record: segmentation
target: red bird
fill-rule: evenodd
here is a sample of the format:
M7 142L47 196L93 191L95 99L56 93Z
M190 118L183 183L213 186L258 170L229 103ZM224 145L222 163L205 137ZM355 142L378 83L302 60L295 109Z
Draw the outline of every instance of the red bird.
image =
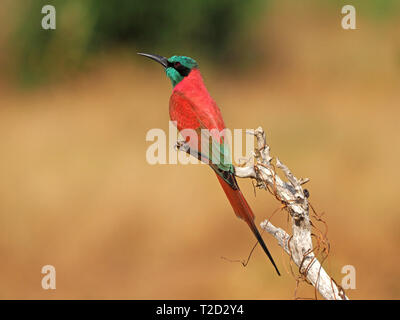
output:
M214 170L221 185L236 215L247 223L275 268L276 272L280 275L279 271L258 230L254 222L255 217L252 211L240 190L235 177L234 167L231 163L226 161L229 156L229 148L225 142L223 131L225 126L220 110L208 92L205 86L196 61L190 57L180 56L173 56L168 59L161 56L152 54L138 53L156 61L164 66L167 76L172 81L173 89L169 104L169 111L171 120L176 122L177 128L181 132L186 129L194 129L198 134L199 138L198 140L187 137L186 141L190 149L190 153L208 164ZM206 142L206 147L201 148ZM208 136L205 132L209 132Z

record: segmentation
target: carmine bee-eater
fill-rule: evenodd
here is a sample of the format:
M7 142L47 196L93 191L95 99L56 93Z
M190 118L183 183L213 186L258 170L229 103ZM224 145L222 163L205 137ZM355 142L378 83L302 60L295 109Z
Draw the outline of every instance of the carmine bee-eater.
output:
M200 160L208 159L207 162L214 171L236 215L247 223L268 257L275 268L276 272L280 275L279 271L256 226L254 220L255 216L240 190L237 182L235 176L234 166L230 163L221 162L221 159L225 159L229 153L228 146L224 141L224 137L215 133L215 131L222 132L226 128L219 108L208 92L205 86L196 61L190 57L180 56L173 56L168 59L161 56L152 54L138 53L138 54L149 58L161 64L165 69L167 76L171 80L173 87L173 91L169 103L169 111L171 120L176 122L177 127L179 131L186 129L192 129L199 133L207 129L212 132L207 138L207 143L210 143L209 152L213 155L211 158L202 153L201 142L190 139L187 142L190 149L190 154L197 155ZM219 153L218 161L214 161L214 153Z

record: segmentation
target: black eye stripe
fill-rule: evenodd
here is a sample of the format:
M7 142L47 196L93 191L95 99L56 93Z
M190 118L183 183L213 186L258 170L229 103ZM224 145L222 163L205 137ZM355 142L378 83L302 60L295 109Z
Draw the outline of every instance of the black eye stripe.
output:
M185 77L186 76L190 73L191 70L188 68L180 64L179 66L175 67L175 68L181 75Z
M176 63L170 62L168 60L168 67L169 67L173 68L179 72L181 76L185 77L186 76L190 73L191 69L186 67L179 63L174 62ZM177 64L176 66L174 65Z

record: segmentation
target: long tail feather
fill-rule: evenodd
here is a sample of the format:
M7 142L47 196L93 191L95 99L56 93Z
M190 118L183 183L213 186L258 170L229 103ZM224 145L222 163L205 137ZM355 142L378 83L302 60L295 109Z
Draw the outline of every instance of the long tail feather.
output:
M278 275L281 275L273 259L254 222L255 217L252 211L240 190L237 183L234 175L229 178L233 179L236 188L233 188L226 182L217 174L217 177L231 205L236 215L247 223L258 241L266 254L273 265Z

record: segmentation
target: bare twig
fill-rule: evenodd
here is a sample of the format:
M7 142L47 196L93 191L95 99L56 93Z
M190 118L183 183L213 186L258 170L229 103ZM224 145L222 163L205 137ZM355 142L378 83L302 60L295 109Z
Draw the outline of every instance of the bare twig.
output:
M279 159L276 159L276 167L282 171L285 177L286 181L279 177L277 174L270 155L270 148L266 142L266 138L263 130L260 126L258 129L248 131L249 134L253 134L257 140L257 146L254 157L255 161L254 165L235 168L237 177L255 179L257 183L257 187L272 191L275 196L284 206L289 213L292 219L292 236L282 229L274 226L267 220L261 223L261 228L265 230L276 238L279 244L299 268L299 273L313 285L325 299L332 300L336 300L348 299L344 292L333 280L326 272L317 258L313 247L311 229L311 223L309 215L309 205L307 197L302 189L302 185L309 181L309 179L299 179L294 176L287 166L282 163Z

